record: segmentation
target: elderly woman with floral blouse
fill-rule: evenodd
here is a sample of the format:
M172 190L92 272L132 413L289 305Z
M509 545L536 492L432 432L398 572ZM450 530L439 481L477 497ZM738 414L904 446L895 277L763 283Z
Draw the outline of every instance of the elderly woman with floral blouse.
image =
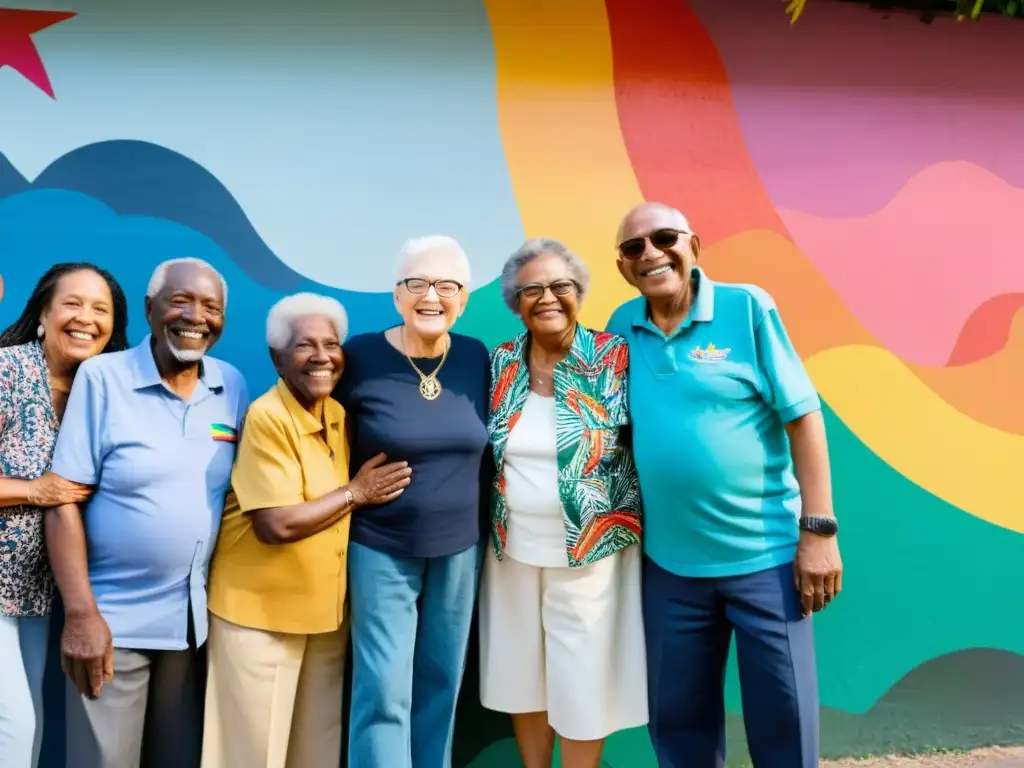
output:
M0 762L13 768L25 768L36 765L41 745L42 721L42 692L53 583L43 538L43 508L87 500L91 489L50 473L56 436L76 370L81 362L99 353L126 349L127 305L121 288L111 274L89 263L66 263L53 266L39 281L19 318L0 335L0 655Z
M585 265L561 243L546 238L527 241L507 262L502 273L502 288L508 307L522 319L527 331L492 352L489 429L497 471L492 504L492 553L486 558L480 599L481 699L485 708L511 713L517 744L526 768L550 767L556 733L561 740L562 765L573 768L599 767L604 739L614 731L646 725L648 718L640 581L641 514L638 481L628 442L627 345L619 336L587 329L576 320L590 280Z

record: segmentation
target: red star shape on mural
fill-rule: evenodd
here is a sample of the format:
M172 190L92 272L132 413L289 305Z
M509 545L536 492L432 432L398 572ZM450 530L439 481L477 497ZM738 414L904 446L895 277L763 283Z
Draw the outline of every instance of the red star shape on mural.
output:
M32 37L35 33L75 16L74 12L64 12L0 8L0 68L8 66L15 70L49 96L55 98L54 91L42 60Z

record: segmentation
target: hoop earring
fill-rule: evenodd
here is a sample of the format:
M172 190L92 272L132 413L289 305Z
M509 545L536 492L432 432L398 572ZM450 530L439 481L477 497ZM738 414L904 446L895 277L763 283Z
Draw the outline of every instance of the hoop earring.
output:
M38 339L43 339L45 334L45 330L44 326L40 323L37 328L37 332L36 334Z

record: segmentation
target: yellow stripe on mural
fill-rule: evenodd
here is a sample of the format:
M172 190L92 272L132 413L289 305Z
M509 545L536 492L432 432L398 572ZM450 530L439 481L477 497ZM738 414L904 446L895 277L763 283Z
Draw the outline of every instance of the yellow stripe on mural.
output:
M865 346L847 346L818 353L805 363L821 395L862 442L908 480L962 510L991 523L1018 532L1024 532L1024 470L1024 438L982 424L956 410L919 379L898 357L881 348Z
M591 270L593 286L582 311L582 322L601 329L614 308L637 294L620 278L615 264L614 235L619 217L643 199L619 127L613 80L611 38L603 0L486 0L496 52L499 124L510 176L526 236L559 238L583 258Z

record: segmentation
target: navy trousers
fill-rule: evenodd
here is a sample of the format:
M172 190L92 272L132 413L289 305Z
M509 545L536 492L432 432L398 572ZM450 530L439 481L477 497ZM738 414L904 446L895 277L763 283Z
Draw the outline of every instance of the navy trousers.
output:
M643 576L643 606L645 619L650 716L649 731L660 768L720 768L725 765L724 675L731 639L735 632L744 719L749 749L755 768L816 768L818 764L818 695L812 621L801 617L791 563L748 575L722 578L684 578L672 574L645 557Z

